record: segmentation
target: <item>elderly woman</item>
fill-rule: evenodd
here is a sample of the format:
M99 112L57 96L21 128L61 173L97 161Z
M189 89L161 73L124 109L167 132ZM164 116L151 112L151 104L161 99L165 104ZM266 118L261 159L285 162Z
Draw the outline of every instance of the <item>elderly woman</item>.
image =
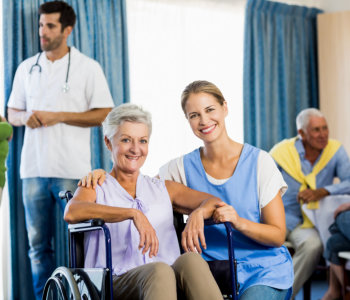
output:
M125 104L111 110L103 124L105 143L112 155L113 167L103 184L95 189L82 187L78 188L72 199L67 205L64 217L67 222L73 223L92 218L102 218L107 222L112 236L113 278L114 296L118 299L177 299L177 288L181 290L187 299L222 299L221 293L206 263L198 253L188 253L181 256L174 227L172 214L174 209L182 213L189 213L191 221L186 231L188 240L197 245L200 237L205 248L203 236L203 218L209 218L221 200L210 195L193 190L175 182L152 178L141 174L140 169L144 163L148 153L148 147L151 131L151 115L135 105ZM86 250L85 267L102 267L106 257L100 233L90 233L85 240Z

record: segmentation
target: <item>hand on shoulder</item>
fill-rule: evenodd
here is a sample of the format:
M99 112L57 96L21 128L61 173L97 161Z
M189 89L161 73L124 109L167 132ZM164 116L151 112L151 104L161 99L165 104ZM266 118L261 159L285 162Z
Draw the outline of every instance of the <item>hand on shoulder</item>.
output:
M101 186L105 180L107 176L106 173L106 171L102 169L97 169L90 172L89 173L89 174L85 176L79 181L78 186L84 187L88 187L92 186L92 187L94 190L97 186L97 184Z

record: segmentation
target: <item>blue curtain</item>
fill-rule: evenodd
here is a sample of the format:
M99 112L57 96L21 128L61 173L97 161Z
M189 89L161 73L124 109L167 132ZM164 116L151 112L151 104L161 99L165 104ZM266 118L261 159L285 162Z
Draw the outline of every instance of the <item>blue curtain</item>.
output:
M299 111L305 108L318 106L317 63L316 16L323 11L317 9L285 4L263 0L248 0L246 9L245 24L244 57L244 80L243 84L244 114L244 141L268 151L276 143L283 139L296 135L295 118Z
M129 101L128 62L126 18L126 7L125 0L69 0L68 2L74 9L77 15L77 23L69 40L68 44L74 46L85 54L97 60L101 65L107 78L113 99L116 105ZM23 142L24 128L20 127L14 129L14 137L10 145L10 151L8 159L8 181L10 201L11 250L12 276L12 299L34 299L31 278L30 264L27 254L28 248L27 235L25 227L24 211L22 201L22 184L19 176L20 156ZM20 62L38 52L40 48L38 33L38 23L39 17L37 11L40 4L48 1L38 0L13 0L11 1L3 1L3 31L5 75L5 109L11 91L14 74ZM98 167L107 169L111 167L110 157L103 144L101 128L93 128L92 133L92 164L94 169ZM57 209L56 213L55 252L57 265L67 264L67 249L65 225L63 221L61 212Z

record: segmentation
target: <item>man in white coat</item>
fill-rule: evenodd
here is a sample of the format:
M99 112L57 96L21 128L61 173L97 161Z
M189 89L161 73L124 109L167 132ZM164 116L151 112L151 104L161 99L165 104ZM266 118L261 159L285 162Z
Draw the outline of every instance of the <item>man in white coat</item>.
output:
M91 170L90 135L90 127L99 126L114 105L103 71L97 62L81 53L76 48L67 46L67 39L74 27L76 18L74 10L66 3L59 0L42 4L39 9L40 18L39 23L40 42L42 51L21 63L17 69L8 105L8 112L9 122L15 126L26 126L21 158L20 173L23 183L23 198L30 250L29 250L34 288L36 299L41 299L44 286L47 279L55 268L51 241L52 237L54 205L57 201L63 209L64 205L57 195L60 190L75 190L79 178Z

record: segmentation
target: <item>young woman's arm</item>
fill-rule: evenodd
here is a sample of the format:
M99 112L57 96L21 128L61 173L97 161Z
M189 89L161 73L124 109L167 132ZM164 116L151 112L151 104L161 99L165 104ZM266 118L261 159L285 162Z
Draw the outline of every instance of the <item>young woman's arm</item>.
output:
M213 215L213 219L218 222L231 222L234 228L257 242L268 246L277 247L282 246L285 240L286 231L284 206L279 191L276 196L261 210L262 219L262 223L256 223L240 217L232 206L225 203L220 204L220 207L216 209Z

